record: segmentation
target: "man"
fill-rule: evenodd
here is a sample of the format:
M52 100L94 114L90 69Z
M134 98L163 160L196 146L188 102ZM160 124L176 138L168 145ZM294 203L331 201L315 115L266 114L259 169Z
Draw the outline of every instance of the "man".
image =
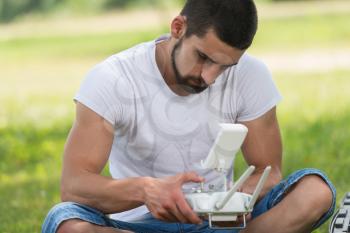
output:
M272 165L272 171L246 228L240 232L282 232L309 232L321 225L333 212L335 201L335 190L324 174L314 169L307 169L296 172L281 182L281 164L282 146L276 114L276 105L281 98L266 67L261 62L245 53L252 42L257 28L256 8L252 0L188 0L181 13L171 22L171 34L150 42L143 43L113 56L94 67L87 76L75 98L77 115L65 147L61 189L62 203L55 206L49 213L43 226L43 232L121 232L125 230L139 232L236 232L232 230L211 230L206 221L195 214L185 200L184 192L203 181L212 187L220 188L220 177L215 171L198 169L199 162L206 157L219 129L219 123L242 123L250 130L241 149L248 164L254 165L258 168L245 184L242 191L248 193L252 192L264 168L268 165ZM112 178L102 176L101 172L109 158Z

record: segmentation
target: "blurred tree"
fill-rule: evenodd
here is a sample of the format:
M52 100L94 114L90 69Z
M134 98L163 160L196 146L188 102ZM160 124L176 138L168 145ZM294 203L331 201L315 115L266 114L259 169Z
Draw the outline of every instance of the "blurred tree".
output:
M107 9L111 7L120 8L124 8L129 6L141 4L144 5L156 5L161 1L159 0L106 0L106 3L104 4Z
M276 2L295 2L308 1L306 0L271 0L269 1Z
M0 22L8 22L13 20L17 17L28 13L37 12L42 12L44 13L55 10L60 10L64 9L74 13L89 12L98 12L101 10L106 10L114 8L125 8L139 6L152 6L161 7L167 4L172 3L178 5L183 5L186 0L0 0Z
M7 22L13 20L16 16L30 12L35 11L46 11L50 9L56 5L58 3L64 1L62 0L0 0L0 21Z

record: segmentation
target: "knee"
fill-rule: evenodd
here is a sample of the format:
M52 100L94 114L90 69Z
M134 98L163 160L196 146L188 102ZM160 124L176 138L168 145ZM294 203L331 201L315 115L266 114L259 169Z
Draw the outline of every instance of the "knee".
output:
M93 229L92 224L81 220L71 219L72 220L67 220L63 222L58 226L57 233L85 233L94 232Z
M300 180L298 185L305 190L309 190L303 198L306 200L305 205L305 214L312 218L317 220L323 216L328 211L329 211L332 206L333 202L333 192L329 186L320 176L316 175L309 175Z
M65 224L63 225L68 225L69 228L72 224L67 220L71 219L75 219L73 217L78 215L80 208L76 203L68 202L64 202L56 205L50 210L45 219L42 228L42 233L55 233L60 226L67 222L69 224ZM68 231L64 231L62 232L66 232ZM65 228L62 229L65 230Z
M91 223L76 219L72 219L64 221L60 224L56 233L87 233L104 232L123 233L132 233L134 232L124 230L116 229L115 228L111 229L102 226L98 226Z

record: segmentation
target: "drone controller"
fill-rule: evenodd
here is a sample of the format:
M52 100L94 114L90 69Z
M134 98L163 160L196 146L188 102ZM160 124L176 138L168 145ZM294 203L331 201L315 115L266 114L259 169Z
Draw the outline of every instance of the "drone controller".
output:
M271 169L271 166L266 167L252 195L244 193L238 191L244 183L255 170L255 166L250 166L234 184L231 188L227 188L226 171L231 168L235 154L239 151L248 131L248 130L244 125L238 124L220 124L221 128L207 158L203 161L201 161L201 167L204 169L214 169L223 175L221 177L224 181L225 186L223 191L207 190L206 192L202 183L200 188L195 190L191 193L185 194L186 200L195 212L200 216L208 216L209 227L213 229L223 229L223 227L215 227L213 223L216 222L229 222L236 221L238 216L243 216L243 226L237 227L230 227L229 229L239 228L240 229L246 227L246 215L251 213L264 184L267 179Z

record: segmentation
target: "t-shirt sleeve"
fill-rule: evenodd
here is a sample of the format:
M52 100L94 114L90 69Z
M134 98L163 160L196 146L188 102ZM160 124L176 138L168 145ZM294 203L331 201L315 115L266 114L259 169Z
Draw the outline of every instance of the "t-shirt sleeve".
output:
M276 86L273 81L272 76L269 70L264 63L254 58L247 55L244 59L242 63L237 67L236 79L238 80L237 85L237 94L238 92L237 100L237 121L239 122L250 121L258 118L267 112L275 106L280 102L282 98Z
M74 101L78 101L95 112L106 120L114 126L117 126L120 122L122 118L122 106L120 102L116 92L117 78L117 74L112 70L107 62L104 62L97 65L87 74L80 87L80 88L74 97Z

